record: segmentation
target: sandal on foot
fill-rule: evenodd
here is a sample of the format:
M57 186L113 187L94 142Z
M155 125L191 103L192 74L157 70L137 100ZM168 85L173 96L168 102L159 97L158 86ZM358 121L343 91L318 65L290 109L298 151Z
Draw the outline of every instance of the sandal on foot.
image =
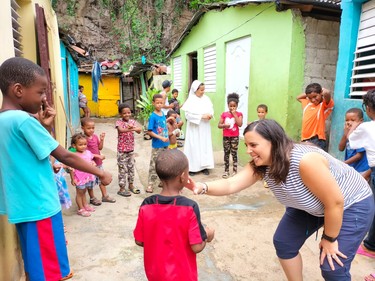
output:
M102 202L115 203L116 201L116 200L108 195L107 195L103 197L102 198Z
M136 187L135 186L132 188L129 187L129 190L134 194L139 194L140 192L140 190Z
M150 186L146 188L145 192L148 193L153 193L153 188Z
M128 197L132 195L131 194L129 191L125 190L121 190L117 192L117 194L124 197Z
M85 209L81 209L77 211L77 214L84 217L88 217L91 216L91 213L85 210Z
M103 203L95 197L92 198L90 198L90 204L91 204L95 206L99 206Z
M84 209L89 212L95 212L95 208L92 207L88 205L84 206Z
M209 170L207 169L205 169L201 172L205 175L209 175Z
M227 179L229 176L229 172L224 172L222 176L222 178Z

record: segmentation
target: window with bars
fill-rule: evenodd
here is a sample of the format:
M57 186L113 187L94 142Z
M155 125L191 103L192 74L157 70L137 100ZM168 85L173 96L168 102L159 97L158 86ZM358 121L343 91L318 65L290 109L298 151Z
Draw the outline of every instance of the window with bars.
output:
M363 3L362 8L357 43L353 68L352 73L350 89L350 97L356 99L361 99L366 92L371 89L375 89L375 0Z
M205 91L208 92L216 92L216 46L211 46L204 49L204 77Z
M17 57L21 57L23 54L23 47L21 43L22 35L21 37L20 30L20 25L18 21L20 17L18 13L20 7L16 1L12 0L11 3L12 26L13 40L15 55Z

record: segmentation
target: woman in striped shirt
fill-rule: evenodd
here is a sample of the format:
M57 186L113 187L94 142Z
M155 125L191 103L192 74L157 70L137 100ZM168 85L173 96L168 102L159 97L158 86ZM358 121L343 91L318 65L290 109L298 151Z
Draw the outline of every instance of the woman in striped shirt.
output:
M274 245L280 262L288 281L298 281L303 280L302 267L302 259L299 251L306 239L323 226L323 232L320 244L320 264L322 275L325 280L351 281L350 270L351 263L361 242L369 229L374 213L374 200L372 192L368 184L361 175L351 167L336 159L318 147L311 145L294 143L285 133L282 127L274 120L266 119L250 123L244 131L244 138L248 153L252 159L241 172L231 178L205 183L196 183L192 182L191 187L195 193L220 196L238 192L254 184L261 179L265 180L279 202L286 206L286 211L280 222L274 235Z

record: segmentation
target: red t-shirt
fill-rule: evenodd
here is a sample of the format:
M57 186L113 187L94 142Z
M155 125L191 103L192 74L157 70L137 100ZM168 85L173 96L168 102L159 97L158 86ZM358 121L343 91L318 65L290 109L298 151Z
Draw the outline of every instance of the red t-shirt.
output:
M97 135L93 134L91 138L87 137L87 149L93 154L101 155L100 154L99 146L100 142L100 141ZM93 159L97 166L98 166L102 165L103 161L99 158L96 157Z
M134 140L134 134L133 130L128 132L118 133L118 140L117 151L121 153L126 152L130 152L134 151L134 145L135 147ZM126 128L127 128L128 125L135 126L136 122L137 121L130 119L129 121L125 121L122 119L120 119L116 121L115 127Z
M233 116L230 112L223 112L220 118L224 120L224 124L230 124L230 127L228 128L224 128L223 131L223 136L226 137L238 137L239 135L239 128L235 121L234 117ZM237 111L237 116L240 117L243 115L242 113Z
M154 195L145 199L142 204L139 211L137 223L133 233L136 241L143 242L145 271L149 281L197 281L198 277L196 259L196 253L191 249L191 245L198 244L207 239L207 235L201 223L199 208L196 202L183 196L174 196L168 197L160 195Z

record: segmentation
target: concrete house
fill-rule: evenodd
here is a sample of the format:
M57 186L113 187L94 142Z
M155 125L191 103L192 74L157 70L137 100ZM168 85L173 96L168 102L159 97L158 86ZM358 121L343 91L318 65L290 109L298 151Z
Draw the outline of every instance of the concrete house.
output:
M355 107L362 108L362 96L370 89L375 87L375 1L355 0L341 1L342 14L340 30L339 53L337 67L335 89L335 108L332 118L332 127L330 137L330 146L329 151L337 157L343 157L343 153L338 152L338 144L343 132L345 113L349 108Z
M312 82L321 83L325 88L333 89L335 78L339 35L340 5L335 1L232 1L228 3L218 3L205 6L197 11L169 55L171 61L173 88L179 89L182 101L186 98L192 81L198 79L206 84L206 93L213 101L215 112L215 119L211 123L215 150L221 150L222 131L216 128L220 115L226 108L226 94L236 91L240 96L239 110L244 114L244 128L247 123L257 119L256 110L257 105L263 103L269 105L268 117L278 121L292 138L299 141L302 113L300 104L294 98L303 91L306 85ZM244 146L240 145L239 155L242 162L248 159L245 155Z
M11 57L18 56L27 58L42 66L48 77L51 86L47 94L47 98L56 107L58 112L55 121L55 132L56 138L63 146L65 142L65 119L63 111L59 110L60 98L63 99L62 71L61 64L59 35L56 15L51 6L51 1L47 0L29 0L25 1L11 0L9 1L1 1L0 18L1 27L0 32L1 43L0 56L0 63ZM14 225L9 224L6 216L0 216L0 280L19 280L23 272L23 264L16 233ZM0 103L3 101L0 95Z

